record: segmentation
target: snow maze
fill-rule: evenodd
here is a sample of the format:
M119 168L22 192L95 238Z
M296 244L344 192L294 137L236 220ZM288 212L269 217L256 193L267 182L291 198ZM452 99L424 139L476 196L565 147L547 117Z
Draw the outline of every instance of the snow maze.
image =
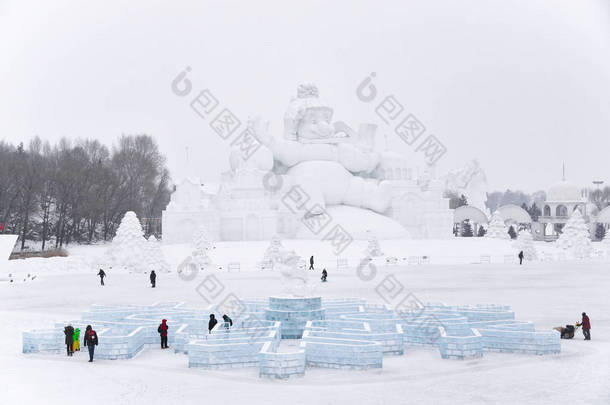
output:
M384 355L404 355L406 351L426 347L438 349L443 359L468 359L481 357L485 351L546 355L560 352L560 334L555 330L536 331L532 322L515 320L515 314L508 306L490 305L456 306L428 303L400 313L385 305L371 305L360 299L283 298L272 297L267 299L240 300L240 315L230 314L234 324L230 328L221 321L208 333L209 314L223 315L216 305L203 308L190 308L179 302L164 302L146 306L111 306L93 305L79 320L56 323L54 328L23 332L23 353L65 353L63 327L69 323L83 331L89 323L98 332L99 342L95 356L102 359L130 359L149 346L157 349L161 343L157 329L161 319L168 319L168 342L176 353L185 353L188 357L188 366L211 369L258 367L260 377L283 378L304 374L307 367L355 369L382 368ZM281 349L282 339L300 339L299 345L289 351Z

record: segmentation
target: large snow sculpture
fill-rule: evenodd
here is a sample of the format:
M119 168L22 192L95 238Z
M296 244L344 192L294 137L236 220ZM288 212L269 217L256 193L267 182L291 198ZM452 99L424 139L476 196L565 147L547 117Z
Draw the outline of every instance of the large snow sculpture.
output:
M570 253L573 257L578 259L589 258L592 252L592 246L588 227L579 209L575 209L562 230L562 233L556 242L558 247Z
M485 235L486 237L502 239L509 239L510 237L508 233L508 229L501 215L498 211L495 211L492 216L487 231Z
M113 267L122 267L131 271L140 272L146 271L147 263L147 243L139 220L133 211L126 212L112 241L107 252L107 257L111 260Z
M321 100L314 84L298 86L297 95L289 104L284 119L284 132L272 134L267 123L252 118L236 140L249 136L252 153L246 153L242 142L233 141L229 158L230 170L221 174L221 184L214 185L188 179L178 184L167 208L163 213L163 239L165 243L189 242L196 229L204 226L215 240L270 240L275 234L285 238L322 238L331 230L340 225L353 239L366 239L366 230L370 228L378 237L386 239L406 238L411 235L423 238L447 238L451 236L452 216L448 199L443 198L444 182L436 178L433 166L429 167L421 174L416 166L400 153L375 150L375 124L361 124L357 131L341 121L333 122L333 109ZM303 198L290 207L291 190L297 190ZM325 229L313 229L316 221Z
M526 230L519 231L518 237L514 244L515 248L519 251L523 251L525 259L529 261L538 260L537 251L533 241L533 237L530 231Z
M314 85L309 84L299 86L296 98L291 101L284 119L285 127L284 138L270 138L267 145L272 150L274 158L288 169L287 174L293 177L296 183L304 189L312 200L312 206L319 206L321 211L327 204L334 205L342 204L366 208L382 213L388 209L391 199L391 186L386 182L359 176L352 173L371 173L379 164L379 154L366 147L374 136L374 127L367 126L361 127L361 131L357 134L345 124L332 122L333 109L319 99L317 89Z
M488 188L486 175L484 171L477 160L473 159L463 167L452 170L445 175L445 186L448 191L452 191L457 195L465 195L468 200L468 204L477 208L484 212L488 212L485 202L487 199L487 194Z

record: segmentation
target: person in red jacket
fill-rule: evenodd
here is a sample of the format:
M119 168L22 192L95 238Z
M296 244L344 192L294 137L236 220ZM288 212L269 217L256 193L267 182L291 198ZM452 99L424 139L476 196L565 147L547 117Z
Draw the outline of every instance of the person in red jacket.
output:
M163 319L161 324L160 324L158 328L158 332L160 333L161 339L161 349L168 348L167 342L168 340L168 329L167 320Z
M591 328L590 320L588 316L587 316L585 312L582 313L582 318L581 323L577 323L577 326L582 326L583 334L585 336L585 340L591 340L590 330Z

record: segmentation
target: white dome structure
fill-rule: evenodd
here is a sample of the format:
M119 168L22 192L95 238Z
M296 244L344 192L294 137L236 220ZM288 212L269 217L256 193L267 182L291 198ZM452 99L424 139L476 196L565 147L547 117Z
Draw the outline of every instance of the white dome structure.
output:
M582 193L580 188L572 183L565 180L556 183L548 189L546 199L547 202L576 202L582 200Z

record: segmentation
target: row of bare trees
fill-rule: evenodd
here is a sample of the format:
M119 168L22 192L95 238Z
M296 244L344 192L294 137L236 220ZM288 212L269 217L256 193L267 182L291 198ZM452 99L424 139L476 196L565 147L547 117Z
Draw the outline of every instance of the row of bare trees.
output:
M109 148L96 140L82 140L72 141L63 139L54 145L35 138L26 146L0 142L0 223L4 224L5 232L19 234L22 250L26 245L26 241L41 241L43 251L48 246L61 247L72 242L85 243L111 239L125 211L135 211L139 218L158 218L169 201L170 191L170 176L165 164L165 159L153 138L147 135L120 136L117 144Z

